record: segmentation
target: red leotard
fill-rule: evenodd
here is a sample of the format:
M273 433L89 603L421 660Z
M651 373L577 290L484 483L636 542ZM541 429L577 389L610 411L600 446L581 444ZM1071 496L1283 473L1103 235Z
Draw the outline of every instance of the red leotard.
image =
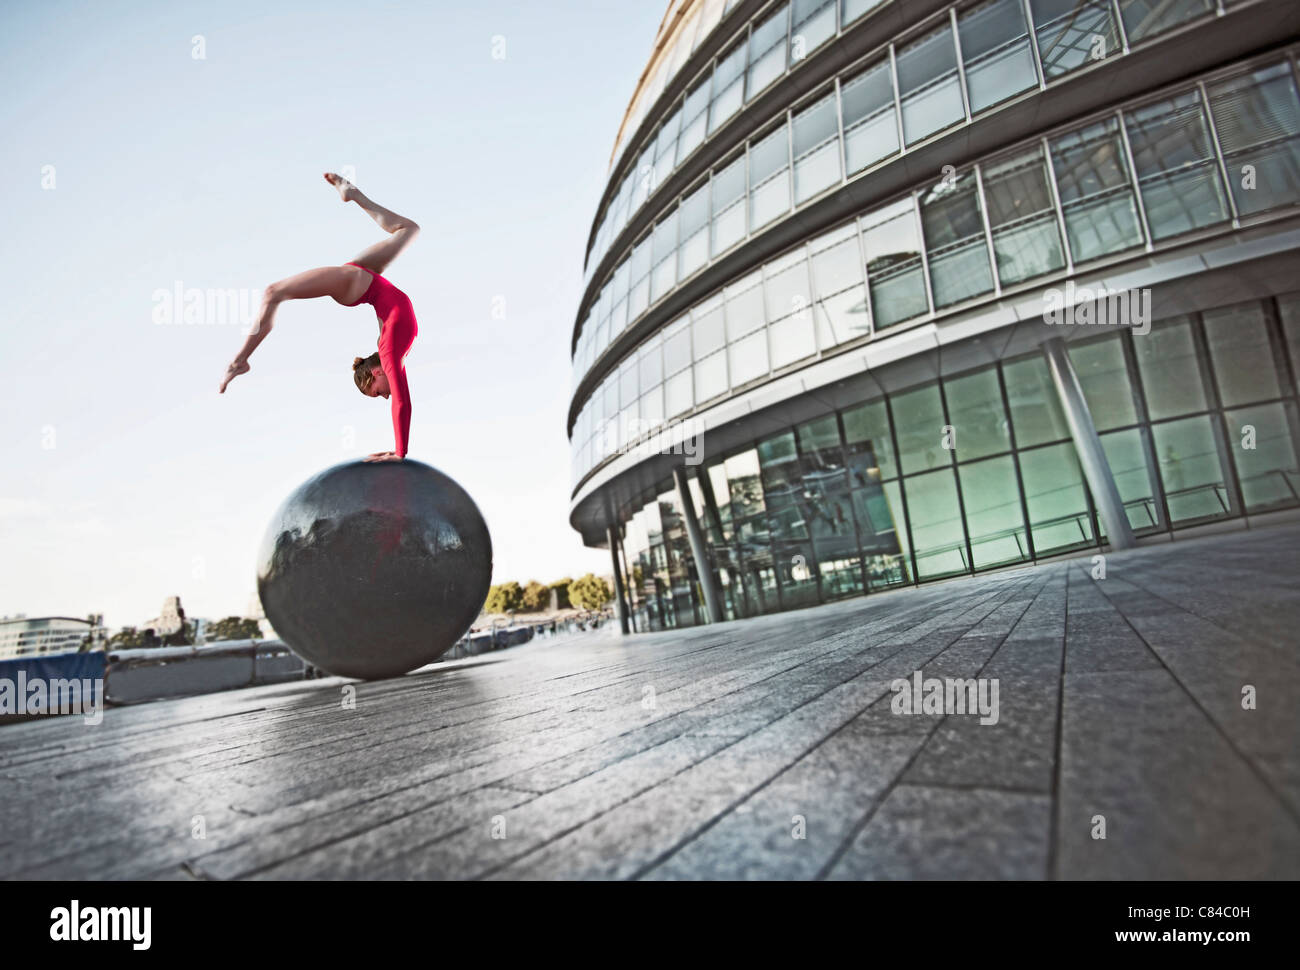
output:
M405 359L418 332L418 326L411 301L407 295L382 276L357 263L347 263L364 270L372 276L369 287L358 301L350 306L368 303L374 307L381 326L381 332L378 343L381 366L389 381L396 452L401 458L406 456L411 414L411 405L404 364Z

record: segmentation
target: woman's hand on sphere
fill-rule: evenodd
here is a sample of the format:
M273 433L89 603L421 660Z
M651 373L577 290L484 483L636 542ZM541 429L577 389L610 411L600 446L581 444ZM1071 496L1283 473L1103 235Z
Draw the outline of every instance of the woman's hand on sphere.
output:
M398 455L392 451L374 453L363 459L367 462L400 461L403 460L403 456Z

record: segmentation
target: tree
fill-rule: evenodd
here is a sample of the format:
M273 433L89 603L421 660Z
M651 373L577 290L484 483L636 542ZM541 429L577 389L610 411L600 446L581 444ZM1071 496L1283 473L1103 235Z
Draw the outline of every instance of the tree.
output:
M209 625L205 636L208 641L220 641L250 639L262 639L262 634L257 620L238 617L232 615L216 621Z
M534 580L530 580L522 591L521 604L523 609L528 612L544 612L549 608L550 588Z
M521 607L523 598L523 590L516 581L511 581L490 587L488 595L484 605L484 610L488 613L502 614L516 611Z
M595 610L603 607L613 599L613 595L605 581L589 573L579 579L572 582L568 589L571 603L578 608Z
M571 605L569 597L569 587L573 581L571 577L566 577L555 582L551 583L549 589L555 591L557 595L557 609L568 609Z
M128 648L141 647L145 645L144 635L133 626L124 626L109 639L109 647Z

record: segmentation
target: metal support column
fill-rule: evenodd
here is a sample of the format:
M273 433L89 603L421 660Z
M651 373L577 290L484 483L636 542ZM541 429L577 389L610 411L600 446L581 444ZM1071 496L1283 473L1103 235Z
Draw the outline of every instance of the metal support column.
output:
M704 539L686 477L684 466L679 465L672 470L679 503L682 509L690 545L710 622L715 623L722 622L724 617L712 570L708 558Z
M616 608L620 629L623 635L629 635L628 609L624 592L625 580L621 566L618 551L618 531L616 525L609 525L607 534L613 566L616 598Z
M1112 548L1117 550L1131 548L1136 544L1134 535L1076 374L1069 359L1063 338L1055 337L1043 343L1042 347L1048 363L1057 394L1069 426L1083 473L1094 499Z

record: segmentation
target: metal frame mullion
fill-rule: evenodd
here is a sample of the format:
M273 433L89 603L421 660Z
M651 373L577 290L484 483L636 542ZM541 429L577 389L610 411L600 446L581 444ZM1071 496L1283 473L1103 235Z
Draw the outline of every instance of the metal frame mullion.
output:
M898 484L908 548L907 557L911 567L912 586L919 586L920 580L910 518L905 480L902 470L901 453L899 449L894 419L892 411L891 395L887 393L883 396L891 443L897 465L898 473L894 479ZM886 482L881 481L882 493ZM895 530L897 535L897 523L895 523Z
M908 150L903 129L901 100L896 59L896 47L895 43L889 43L889 57L892 89L895 110L896 128L898 140L900 157Z
M921 196L922 190L918 189L911 192L911 200L915 227L919 242L919 248L922 261L923 277L927 298L930 318L934 318L935 310L935 303L933 295L927 249L928 245L925 235L921 215Z
M1127 55L1130 51L1130 47L1126 29L1118 0L1111 0L1112 13L1115 19L1116 29L1120 39L1122 54Z
M1021 6L1029 38L1030 46L1038 79L1038 86L1040 91L1045 90L1046 86L1046 78L1041 59L1041 54L1038 43L1035 24L1030 7L1030 0L1021 0Z
M840 182L841 186L847 183L848 179L845 130L844 132L842 105L842 92L841 77L837 76L833 82L833 88L836 105L837 131L837 136L839 143L839 155L841 175ZM836 11L840 9L839 3L836 2Z
M994 297L1000 297L1002 290L994 252L993 241L982 179L981 166L977 163L973 168L976 180L977 201L980 207L985 236L987 251L994 287Z
M1145 238L1145 251L1150 253L1154 246L1141 189L1140 178L1136 168L1130 142L1128 137L1126 121L1123 110L1117 109L1114 114L1118 127L1126 161L1129 171L1130 182L1133 190L1141 224Z
M1066 270L1067 276L1074 276L1074 267L1072 250L1063 213L1063 207L1060 199L1056 173L1052 159L1050 145L1046 136L1040 138L1040 149L1046 168L1051 195L1061 237L1066 263Z
M997 361L994 365L1002 402L1004 415L1007 421L1011 450L1011 454L1018 492L1030 562L1037 562L1037 556L1032 534L1032 527L1019 460L1019 449L1003 371L1002 361Z
M951 454L948 468L953 476L963 531L963 535L967 558L967 573L973 575L976 571L962 486L960 475L960 463L957 452L960 446L954 442L954 448ZM940 374L936 381L944 417L945 424L956 430L948 406L944 384L945 378Z
M1234 229L1240 228L1240 216L1232 189L1232 182L1227 171L1226 160L1221 144L1208 97L1208 91L1203 80L1199 80L1196 86L1201 102L1201 107L1207 122L1219 170L1222 178L1231 217L1231 224Z
M958 30L958 23L955 5L949 9L949 19L956 59L956 70L959 81L959 86L963 104L965 122L969 124L972 116L965 74L962 50Z

